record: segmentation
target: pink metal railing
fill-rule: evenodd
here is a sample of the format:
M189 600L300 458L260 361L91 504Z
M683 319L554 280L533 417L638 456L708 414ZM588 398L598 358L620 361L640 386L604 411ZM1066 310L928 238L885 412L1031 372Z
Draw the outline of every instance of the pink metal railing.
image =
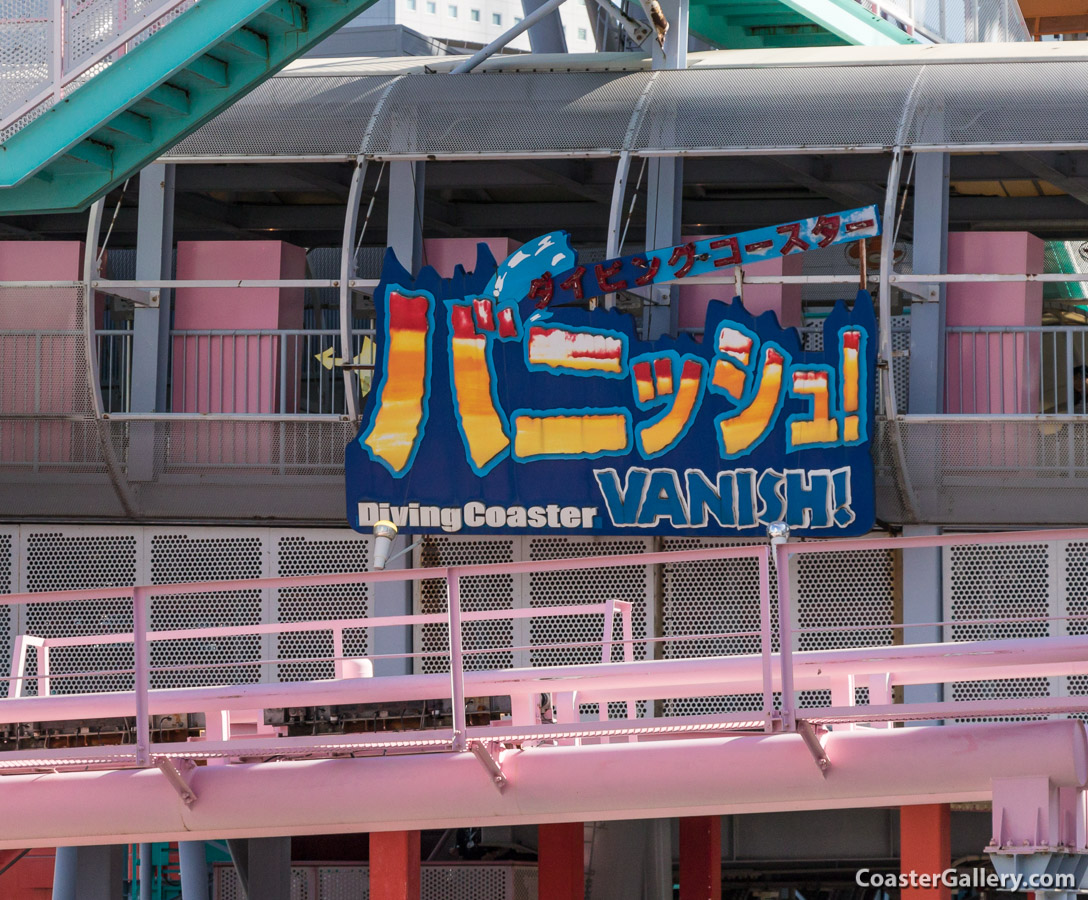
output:
M862 723L877 727L905 721L1088 712L1088 697L1037 697L893 704L892 689L904 685L1088 674L1088 635L796 652L793 644L804 632L866 629L794 626L791 559L800 555L1086 539L1085 529L1039 532L818 541L628 555L362 573L129 587L0 596L0 605L128 598L133 605L132 633L63 637L19 636L16 641L8 698L0 701L0 723L136 716L135 745L0 753L0 771L40 766L145 766L164 759L201 758L219 762L231 757L327 756L368 750L465 749L480 745L542 741L569 743L648 736L721 733L729 730L793 731L804 722L849 730ZM759 571L760 623L760 652L754 655L708 658L635 660L635 650L657 639L634 637L631 604L622 601L510 610L462 612L460 597L461 581L471 577L685 563L727 559L752 559ZM148 625L150 596L390 582L414 582L445 579L449 601L447 613L372 617L210 628L151 630ZM152 673L188 667L151 667L149 646L156 641L315 631L332 632L335 680L150 690ZM466 669L465 657L498 649L464 650L462 624L489 620L588 615L604 616L600 663L486 671ZM230 716L283 707L419 701L443 696L452 699L452 727L394 734L281 737L263 734L231 738ZM358 671L343 654L345 629L448 624L450 673L352 678ZM50 649L130 643L134 646L134 690L107 694L55 695L58 680L88 673L57 673L50 665ZM635 703L660 699L745 694L760 696L759 710L704 716L639 716ZM207 716L206 740L194 743L151 743L149 715L201 711ZM512 721L468 726L465 698L510 697ZM830 706L798 708L797 692L831 688ZM554 712L551 722L538 720L540 694L551 695ZM598 703L601 722L581 721L580 707ZM626 704L626 719L608 720L608 703ZM772 558L778 572L777 610L770 594ZM868 703L857 706L855 687L869 687ZM39 696L26 696L22 685L37 678ZM27 655L34 649L38 674L27 675ZM613 631L616 614L621 617L623 638L617 642ZM622 643L624 662L612 662L613 646ZM776 614L781 646L775 652L772 620ZM299 662L275 658L260 664ZM916 624L881 626L901 630ZM585 647L582 641L556 647Z

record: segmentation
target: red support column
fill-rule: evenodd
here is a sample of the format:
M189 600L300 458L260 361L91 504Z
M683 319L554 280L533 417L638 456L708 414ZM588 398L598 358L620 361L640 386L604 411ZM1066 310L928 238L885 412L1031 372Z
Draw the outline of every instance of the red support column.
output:
M419 830L396 832L370 833L369 866L370 900L421 900L421 875L420 871L421 855Z
M538 825L538 896L543 900L583 900L585 891L584 883L584 823L555 823Z
M679 890L680 900L721 900L721 816L701 816L696 817L684 817L679 819Z
M939 874L951 866L950 809L949 804L932 804L900 807L900 870L902 874L916 873L920 876ZM939 885L932 887L904 887L901 894L902 900L951 900L951 888Z

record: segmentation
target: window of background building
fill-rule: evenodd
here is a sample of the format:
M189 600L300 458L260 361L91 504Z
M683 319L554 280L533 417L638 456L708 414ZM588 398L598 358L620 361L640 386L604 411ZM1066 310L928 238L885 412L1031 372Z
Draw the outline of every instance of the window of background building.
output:
M456 5L448 5L448 15L453 18L458 18L458 9Z
M432 14L436 13L436 4L435 0L429 0L426 4L426 12Z
M522 17L519 17L515 16L514 19L514 23L517 24L521 22L522 22Z
M406 6L408 10L413 10L413 11L417 9L417 0L406 0Z
M583 41L587 39L587 30L584 28L579 28L577 31L577 36L578 40L583 40Z
M501 14L497 13L492 13L492 23L495 25L502 25L502 18Z
M470 17L471 21L475 22L479 22L481 19L481 15L480 10L476 9L472 9L470 12Z

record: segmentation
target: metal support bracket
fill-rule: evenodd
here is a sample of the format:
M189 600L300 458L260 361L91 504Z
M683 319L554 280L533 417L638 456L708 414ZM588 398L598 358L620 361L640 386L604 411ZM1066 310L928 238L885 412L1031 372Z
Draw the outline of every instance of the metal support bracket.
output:
M508 783L507 779L498 760L499 753L501 748L496 742L489 741L485 742L474 741L470 743L469 748L480 762L491 778L493 784L500 793L504 791Z
M191 774L196 767L195 763L188 759L176 759L169 757L154 757L153 762L163 773L186 806L191 806L198 798L190 783Z
M116 297L128 302L135 306L146 308L158 308L160 304L160 288L131 288L114 286L106 288L99 287L99 282L92 282L92 288L101 293Z
M808 749L812 755L823 777L826 777L828 771L831 766L830 760L822 744L815 728L811 722L798 719L797 724L797 730L803 739Z

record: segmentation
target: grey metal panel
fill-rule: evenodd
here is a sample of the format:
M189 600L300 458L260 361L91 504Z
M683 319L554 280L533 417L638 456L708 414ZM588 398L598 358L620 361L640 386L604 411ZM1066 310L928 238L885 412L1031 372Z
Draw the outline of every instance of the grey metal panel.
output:
M1088 145L1088 60L988 60L966 62L800 65L709 67L657 72L641 111L635 109L652 74L645 71L490 72L452 77L446 73L404 75L391 92L376 119L370 140L361 147L374 106L393 75L276 76L176 146L163 159L344 158L360 151L382 157L444 158L615 154L626 147L638 154L692 154L880 151L893 145L916 79L917 112L908 120L907 143L921 149L951 146L1026 148Z
M623 146L632 112L650 73L512 73L484 75L407 75L391 90L365 152L381 155L406 154L463 155L467 154L536 153L543 151L610 151Z
M270 79L175 146L163 157L278 156L304 155L337 156L353 155L358 151L367 125L381 92L390 79L386 76L366 77L325 76L321 77L280 77Z
M919 146L947 145L1031 145L1084 143L1088 132L1088 63L1081 61L1053 61L977 65L964 63L927 66L918 94L918 108L908 132L909 143Z
M765 69L696 69L661 72L655 81L634 144L634 149L692 151L724 149L823 148L882 148L894 144L906 97L922 66L873 66L853 67L810 67Z

